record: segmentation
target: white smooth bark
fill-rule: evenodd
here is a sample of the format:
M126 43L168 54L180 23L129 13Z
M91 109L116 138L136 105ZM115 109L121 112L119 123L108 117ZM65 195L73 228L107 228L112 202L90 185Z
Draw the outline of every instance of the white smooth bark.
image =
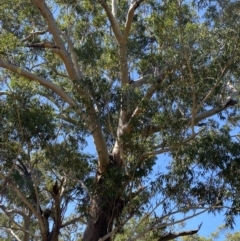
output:
M117 20L111 11L109 7L105 1L103 0L104 1L100 1L100 3L104 9L110 22L111 26L113 30L113 32L118 43L119 45L121 42L122 34L118 23Z
M57 85L53 83L52 82L40 77L25 70L15 66L0 59L0 67L4 68L13 72L17 74L25 77L28 79L35 81L39 83L43 86L53 91L57 94L65 101L71 106L76 106L76 104L74 100L70 97Z
M59 47L61 51L59 53L60 58L62 59L64 63L69 76L71 80L77 80L78 78L78 76L73 66L74 66L72 61L66 49L63 41L61 37L61 33L54 18L52 13L46 4L44 0L32 0L33 4L39 9L43 17L45 18L48 25L49 32L51 33L55 42L56 46L58 46Z
M127 15L127 20L126 20L124 33L122 39L122 44L126 44L130 31L132 22L133 20L134 13L135 11L144 0L139 0L135 1L130 7Z
M77 106L76 102L69 96L57 85L38 76L20 68L13 65L9 63L5 62L0 59L0 67L4 68L22 76L26 77L28 79L38 82L43 86L54 91L57 94L72 107L76 107L75 111L81 116L87 127L92 134L97 151L99 158L100 173L104 173L108 164L109 160L108 151L106 141L103 135L100 124L98 123L96 113L94 109L95 108L91 108L87 114L82 112Z

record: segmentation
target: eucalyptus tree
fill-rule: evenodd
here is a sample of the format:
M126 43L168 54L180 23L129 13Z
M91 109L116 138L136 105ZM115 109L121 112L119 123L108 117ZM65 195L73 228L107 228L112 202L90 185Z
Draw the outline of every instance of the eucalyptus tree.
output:
M239 215L239 183L240 149L237 128L239 124L238 97L240 50L239 45L240 23L240 5L238 1L199 1L169 0L165 1L145 0L130 1L102 0L90 1L64 0L13 0L0 2L0 34L1 114L0 118L1 130L0 152L1 168L1 203L0 207L2 238L13 237L17 240L78 240L91 241L117 239L117 234L124 233L126 223L133 225L131 232L127 231L126 240L144 239L146 234L151 233L154 240L164 241L196 233L200 226L193 230L175 230L176 225L204 212L225 212L227 225L234 225L234 216ZM90 151L87 147L91 136L93 140ZM165 163L163 153L168 154Z

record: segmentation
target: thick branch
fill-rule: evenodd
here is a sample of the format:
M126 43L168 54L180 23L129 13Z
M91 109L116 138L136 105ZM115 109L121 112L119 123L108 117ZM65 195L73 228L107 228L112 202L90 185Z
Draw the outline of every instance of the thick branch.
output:
M135 10L137 9L144 0L138 0L134 2L130 7L129 12L128 10L127 20L126 20L124 33L122 39L122 44L126 44L127 40L128 37L130 32L131 26L132 23Z
M115 18L117 18L117 5L116 0L112 0L112 13Z
M54 18L52 13L46 4L44 0L32 0L32 1L38 8L41 12L42 16L46 19L48 26L48 28L52 35L54 39L55 44L59 47L61 51L60 50L59 55L63 61L67 70L70 79L74 80L78 79L77 73L76 72L73 66L73 64L69 54L68 53L66 49L63 41L61 37L61 33Z
M66 94L60 87L55 84L40 77L27 71L13 65L9 63L5 62L0 59L0 67L4 68L11 71L28 79L39 82L42 86L44 86L53 91L57 94L65 101L71 106L76 106L76 104L73 99Z
M53 43L49 42L44 42L40 43L34 43L28 44L25 46L30 47L45 48L56 49L60 49L60 47L59 47Z
M92 133L95 145L98 153L101 173L103 173L106 169L107 164L108 166L108 151L105 138L104 137L101 128L100 124L97 122L96 113L93 107L89 110L89 115L87 115L82 111L78 108L76 108L76 112L80 115L91 133ZM17 67L9 63L5 62L0 59L0 67L2 67L22 76L23 76L31 80L39 82L41 85L53 91L58 95L72 107L77 107L77 105L74 100L63 91L60 87L53 83L42 78L27 71Z
M146 74L148 75L143 76L135 81L132 81L129 83L131 87L135 88L139 88L148 82L151 78L152 77L154 76L150 74Z
M102 0L104 1L100 1L100 3L104 9L110 22L112 28L116 39L119 45L121 42L122 34L120 28L116 19L112 13L106 2L106 1Z
M144 235L150 231L156 230L162 228L163 228L174 225L175 224L181 223L187 220L192 219L192 218L200 215L207 211L209 209L205 209L197 213L195 213L191 215L176 221L172 222L165 223L161 222L162 220L162 218L160 218L159 222L157 224L155 223L146 228L140 233L132 238L131 238L126 241L134 241L139 239L140 238L146 236Z
M228 108L237 104L237 101L235 100L230 99L226 101L225 101L223 106L216 107L210 110L204 112L196 116L194 120L194 125L196 125L201 121L218 113L219 113L224 110Z

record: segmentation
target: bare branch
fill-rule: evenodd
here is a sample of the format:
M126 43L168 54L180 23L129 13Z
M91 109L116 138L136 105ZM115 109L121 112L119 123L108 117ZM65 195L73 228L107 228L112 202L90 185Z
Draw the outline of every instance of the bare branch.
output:
M185 236L193 235L197 233L200 229L202 224L200 224L198 228L198 229L186 231L178 232L173 232L175 233L170 232L166 234L162 237L157 240L159 241L167 241L172 240L178 237Z
M187 143L194 139L197 135L205 129L206 128L202 128L198 133L194 133L188 138L179 143L174 145L170 147L164 148L160 150L157 150L143 153L140 159L142 159L147 156L152 156L168 152L176 149L182 146L182 145Z

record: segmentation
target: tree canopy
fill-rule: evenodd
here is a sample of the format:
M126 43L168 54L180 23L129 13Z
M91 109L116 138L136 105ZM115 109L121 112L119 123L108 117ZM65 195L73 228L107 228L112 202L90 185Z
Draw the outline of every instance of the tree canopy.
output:
M233 227L234 221L240 210L240 147L238 130L240 117L238 100L240 68L240 2L233 0L198 1L170 0L135 0L131 1L103 0L13 0L1 2L0 9L0 165L0 238L7 240L39 241L76 240L90 241L117 240L122 236L126 240L152 240L165 241L197 233L201 225L194 230L178 230L177 225L205 212L224 212L227 226Z

